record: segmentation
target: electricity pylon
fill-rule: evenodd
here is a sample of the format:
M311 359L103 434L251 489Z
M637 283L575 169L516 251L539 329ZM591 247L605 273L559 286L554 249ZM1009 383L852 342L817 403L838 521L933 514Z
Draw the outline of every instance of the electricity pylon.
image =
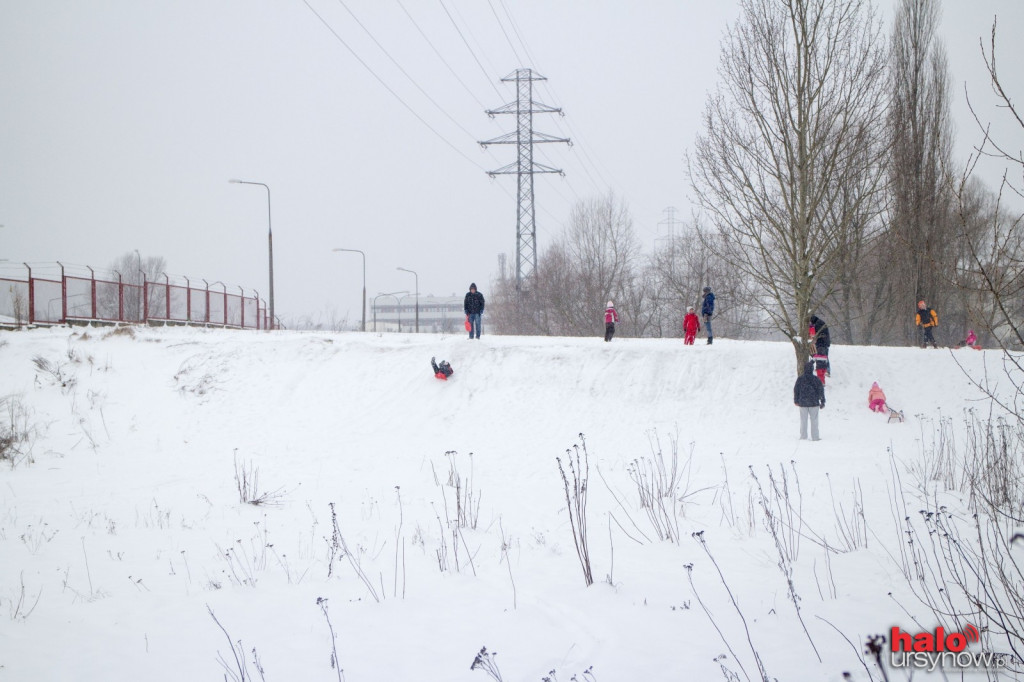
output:
M557 113L564 116L563 110L533 101L532 82L547 79L528 68L520 69L500 80L504 82L515 82L517 87L517 100L486 112L492 118L499 114L515 114L517 119L516 131L479 143L484 148L492 144L517 144L517 157L516 161L494 171L488 171L489 176L508 174L517 174L517 202L516 291L522 292L524 281L528 282L534 273L537 261L536 246L536 225L534 195L534 175L540 173L557 173L564 176L563 171L533 161L533 144L538 143L565 142L571 146L571 140L533 131L533 113Z

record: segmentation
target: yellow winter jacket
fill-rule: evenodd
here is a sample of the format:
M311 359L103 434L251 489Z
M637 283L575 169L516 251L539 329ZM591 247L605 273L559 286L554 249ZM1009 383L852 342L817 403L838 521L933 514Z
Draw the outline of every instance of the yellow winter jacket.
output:
M918 311L916 315L916 325L927 328L937 326L938 322L938 317L936 312L929 308Z

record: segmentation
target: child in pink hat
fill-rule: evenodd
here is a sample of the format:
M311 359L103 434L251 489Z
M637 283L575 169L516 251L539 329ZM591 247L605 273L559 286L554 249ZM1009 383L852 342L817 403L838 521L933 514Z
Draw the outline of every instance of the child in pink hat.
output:
M868 399L869 409L875 412L884 412L886 408L886 398L884 393L876 381L874 382L869 392Z

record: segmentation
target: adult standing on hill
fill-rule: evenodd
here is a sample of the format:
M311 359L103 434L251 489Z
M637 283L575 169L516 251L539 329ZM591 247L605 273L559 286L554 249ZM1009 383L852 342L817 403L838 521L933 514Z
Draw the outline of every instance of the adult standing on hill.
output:
M811 440L816 441L820 440L818 424L819 410L825 407L825 395L824 386L814 373L814 362L806 362L804 368L804 372L796 381L794 388L794 404L800 408L800 440L807 440L807 423L809 419L811 426Z
M827 376L830 376L830 361L828 360L830 345L831 345L829 328L821 318L813 314L810 319L810 324L809 333L814 342L815 346L816 354L825 358L825 371Z
M711 322L712 317L714 313L715 297L710 287L706 286L703 290L704 294L701 307L701 314L703 318L707 333L707 344L710 345L713 343L713 332Z
M938 348L933 335L933 328L937 326L938 322L938 317L936 311L927 306L925 300L918 301L918 310L916 316L916 325L923 329L923 335L922 348L927 348L928 343L931 343L934 348Z
M475 283L471 283L469 290L464 299L464 311L470 323L469 334L470 339L474 338L479 339L481 331L481 317L484 311L485 305L485 301L484 297L477 289Z

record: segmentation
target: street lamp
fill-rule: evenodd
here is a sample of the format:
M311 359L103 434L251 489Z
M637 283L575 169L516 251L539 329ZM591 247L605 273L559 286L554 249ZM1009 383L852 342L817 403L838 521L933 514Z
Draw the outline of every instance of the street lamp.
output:
M408 293L406 290L390 293L383 293L379 294L374 298L373 309L373 331L376 332L377 300L382 297L389 296L395 298L396 302L396 307L399 303L398 294L404 294Z
M406 298L412 296L416 299L418 305L418 294L407 293L397 301L399 306L398 311L399 332L401 332L401 309L402 301Z
M268 329L271 330L275 328L276 322L274 311L274 286L273 263L273 254L271 212L270 187L264 183L234 179L229 179L229 183L256 185L264 187L267 193L268 211L268 249L269 271L269 309L270 323Z
M416 272L406 268L398 267L397 270L407 272L414 274L415 280L416 301L415 304L415 332L419 334L419 304L418 275Z
M365 333L366 313L366 265L365 254L362 250L339 248L334 248L333 252L351 252L358 253L362 256L363 270L362 308L361 331Z

